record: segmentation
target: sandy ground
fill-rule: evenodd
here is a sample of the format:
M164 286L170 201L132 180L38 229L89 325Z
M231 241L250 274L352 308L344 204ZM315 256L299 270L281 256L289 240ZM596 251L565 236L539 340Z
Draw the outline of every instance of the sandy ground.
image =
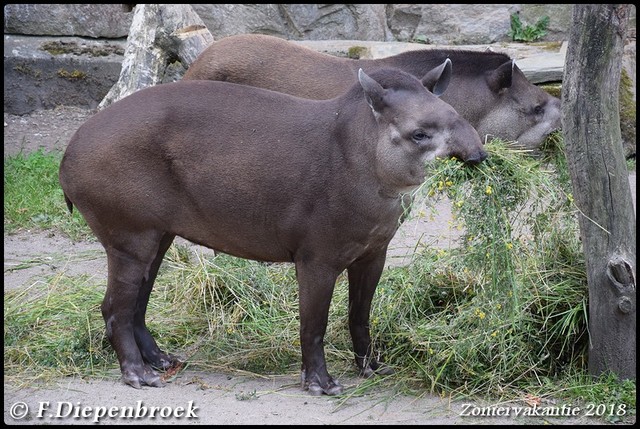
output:
M534 408L524 403L500 404L484 404L478 401L451 400L427 394L418 398L400 395L384 389L360 397L340 398L310 396L299 389L299 375L265 376L214 373L186 370L164 388L146 388L136 390L120 382L118 369L105 379L86 380L70 378L59 379L54 385L20 388L4 380L4 422L10 424L93 424L95 420L105 424L425 424L601 424L601 419L586 417L586 411L569 404L548 402ZM89 273L106 279L106 264L102 248L98 243L74 242L56 233L28 231L13 235L4 235L4 290L28 286L43 276L64 272L69 275ZM73 108L61 108L22 116L4 115L4 156L23 151L63 149L73 133L90 115L89 111ZM405 223L391 244L388 265L407 263L414 248L424 245L446 247L451 245L459 233L449 228L450 208L446 201L436 205L436 215L415 219ZM355 372L338 376L349 392L363 380L353 376ZM541 414L543 409L560 413L561 417L546 417ZM635 206L635 172L629 177ZM486 413L503 415L487 418Z

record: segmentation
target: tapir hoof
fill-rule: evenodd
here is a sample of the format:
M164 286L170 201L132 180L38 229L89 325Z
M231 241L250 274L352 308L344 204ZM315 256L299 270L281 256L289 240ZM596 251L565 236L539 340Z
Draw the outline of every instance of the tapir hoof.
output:
M360 375L365 378L369 378L375 375L391 375L396 372L390 367L386 365L382 364L377 364L377 368L375 369L368 365L360 371Z
M313 382L308 384L306 388L310 395L315 396L320 396L324 394L331 396L342 394L344 391L344 387L336 382L330 382L327 388L321 387L319 383Z
M177 367L181 367L184 363L176 356L169 354L162 353L159 357L153 361L148 362L154 370L155 369L165 371Z
M123 381L127 384L137 389L141 389L144 384L151 387L164 387L165 384L157 373L146 364L143 368L142 375L138 375L136 372L131 370L123 372L122 377Z
M313 396L320 396L323 394L330 395L328 396L338 395L344 392L344 388L341 384L329 377L330 379L326 386L322 387L320 383L316 381L310 382L306 379L306 374L304 369L301 374L301 385L302 389L307 391Z

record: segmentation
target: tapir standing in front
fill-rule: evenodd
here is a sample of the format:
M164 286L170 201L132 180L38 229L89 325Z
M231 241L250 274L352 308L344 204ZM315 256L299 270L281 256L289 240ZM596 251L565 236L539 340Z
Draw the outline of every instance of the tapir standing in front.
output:
M351 88L336 98L320 101L304 99L263 89L224 82L184 81L143 89L109 106L85 122L70 140L60 167L60 182L70 211L75 205L106 250L108 265L108 286L101 308L108 337L117 354L124 382L134 387L164 385L155 369L168 369L178 360L160 349L144 323L147 303L163 257L176 236L234 256L263 261L294 262L299 290L300 333L302 354L302 387L312 394L340 394L344 388L327 371L323 343L331 298L338 275L347 269L349 284L349 325L357 365L364 376L386 371L372 349L369 325L371 302L384 266L387 247L397 229L403 211L402 200L425 180L425 164L436 157L453 157L473 165L488 157L476 130L451 107L437 97L446 88L452 72L449 60L420 79L396 69L378 70L368 75L360 71Z

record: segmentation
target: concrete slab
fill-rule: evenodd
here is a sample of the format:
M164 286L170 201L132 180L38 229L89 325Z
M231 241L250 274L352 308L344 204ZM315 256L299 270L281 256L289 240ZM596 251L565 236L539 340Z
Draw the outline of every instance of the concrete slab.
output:
M45 37L4 35L4 112L19 115L27 114L35 110L50 109L63 105L94 109L119 77L126 40L87 39L75 37Z

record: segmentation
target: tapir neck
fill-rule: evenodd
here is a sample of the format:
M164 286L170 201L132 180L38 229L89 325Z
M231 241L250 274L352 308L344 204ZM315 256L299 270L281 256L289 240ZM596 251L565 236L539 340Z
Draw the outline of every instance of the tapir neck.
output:
M358 104L356 108L339 110L335 112L335 126L336 132L355 137L350 139L342 138L336 138L337 150L337 157L340 161L341 166L339 170L352 182L357 177L358 184L353 183L351 187L358 198L379 199L379 203L384 205L401 206L403 193L389 181L380 165L379 152L379 140L386 137L380 135L380 128L370 107L364 102ZM364 97L361 93L356 97Z

